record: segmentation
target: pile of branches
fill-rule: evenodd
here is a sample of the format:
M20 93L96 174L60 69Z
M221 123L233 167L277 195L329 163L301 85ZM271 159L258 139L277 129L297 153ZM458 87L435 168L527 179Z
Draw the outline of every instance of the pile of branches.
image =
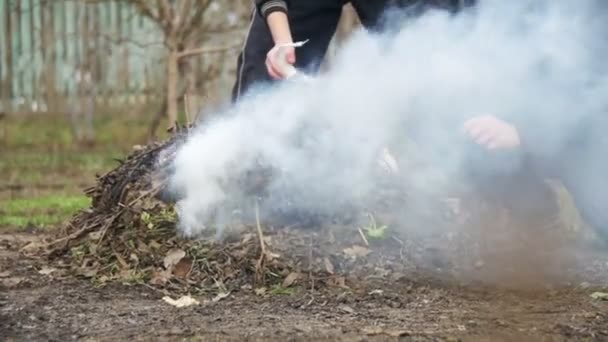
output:
M164 197L173 158L187 134L177 134L167 141L137 148L113 170L98 177L97 184L84 192L91 198L91 207L78 213L58 234L41 246L34 246L37 252L48 258L52 264L74 275L85 277L101 284L115 281L142 284L175 292L215 292L224 293L247 286L258 289L288 287L297 283L344 285L345 279L338 274L338 270L346 270L357 259L370 253L369 242L356 230L349 230L347 238L335 239L336 231L306 230L279 226L261 226L259 218L251 224L238 227L237 234L229 234L221 241L214 240L214 232L209 232L209 236L194 240L181 237L176 228L177 216L173 202Z

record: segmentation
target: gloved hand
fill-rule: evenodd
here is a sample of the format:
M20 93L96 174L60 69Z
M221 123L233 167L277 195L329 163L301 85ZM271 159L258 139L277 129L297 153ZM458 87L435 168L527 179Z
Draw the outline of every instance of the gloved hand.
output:
M288 72L285 67L285 65L293 65L296 60L295 51L295 47L286 45L279 44L274 46L267 54L266 59L266 65L268 72L272 79L278 80L283 79L288 77Z
M515 126L492 115L483 115L467 120L464 124L464 128L466 133L473 141L489 150L502 149L510 149L519 147L521 143L519 133Z
M297 71L294 65L296 60L295 52L295 48L300 47L307 43L309 40L292 43L278 44L268 52L266 60L266 66L270 76L276 80L289 78L295 75Z

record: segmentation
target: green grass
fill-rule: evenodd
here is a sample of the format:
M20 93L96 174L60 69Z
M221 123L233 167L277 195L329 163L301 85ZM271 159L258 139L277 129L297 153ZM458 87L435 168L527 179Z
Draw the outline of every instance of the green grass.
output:
M134 145L146 143L150 120L148 116L127 114L113 115L102 113L95 118L95 144L85 146L75 141L67 116L48 114L19 116L11 114L0 121L0 231L4 228L12 229L33 226L48 228L56 227L80 210L89 206L89 199L83 195L83 188L94 185L97 174L104 174L118 165L116 159L125 158Z
M59 224L68 219L80 210L90 206L90 199L82 195L52 195L50 196L44 196L28 198L22 198L10 200L8 199L0 200L0 226L5 226L22 228L32 225L39 227L47 227Z
M0 147L11 150L16 149L77 150L81 148L73 135L70 122L67 116L54 114L38 114L36 115L10 115L0 122L0 136ZM120 150L133 145L145 142L148 133L150 117L142 115L126 115L100 113L94 119L95 143L95 149ZM161 138L166 137L166 133L161 130L167 125L163 121L158 132Z

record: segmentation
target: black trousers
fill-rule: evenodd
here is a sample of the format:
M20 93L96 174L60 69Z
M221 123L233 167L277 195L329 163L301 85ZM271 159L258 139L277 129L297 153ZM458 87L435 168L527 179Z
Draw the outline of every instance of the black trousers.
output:
M548 194L548 187L543 184L543 179L555 179L560 181L571 195L583 221L594 229L603 240L608 242L608 160L605 156L608 151L608 137L603 134L594 134L588 130L577 132L579 138L567 143L552 157L526 155L523 151L497 152L488 152L477 146L470 146L465 153L468 159L464 166L470 182L476 185L478 192L494 198L495 200L508 203L517 212L529 218L546 212L552 204L547 202L547 198L553 198L553 194Z
M409 13L417 13L429 7L436 8L444 8L451 11L455 10L463 4L472 4L472 0L326 0L291 0L288 17L294 41L301 41L309 39L308 43L296 50L296 68L311 73L317 72L326 53L330 42L337 28L343 6L349 2L354 7L364 27L372 30L381 29L383 14L387 8L394 7L400 8ZM272 82L265 65L266 54L274 45L269 28L264 18L254 10L251 17L250 26L241 52L237 61L237 75L232 94L232 101L236 101L258 84L262 85Z

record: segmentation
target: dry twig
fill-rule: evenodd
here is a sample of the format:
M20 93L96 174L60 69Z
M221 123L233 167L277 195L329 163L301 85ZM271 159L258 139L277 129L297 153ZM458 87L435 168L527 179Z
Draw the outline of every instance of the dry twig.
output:
M256 278L259 282L264 283L264 264L266 257L266 248L263 233L261 227L259 216L259 207L257 199L255 201L255 208L256 224L258 236L260 244L261 250L260 256L256 264Z

